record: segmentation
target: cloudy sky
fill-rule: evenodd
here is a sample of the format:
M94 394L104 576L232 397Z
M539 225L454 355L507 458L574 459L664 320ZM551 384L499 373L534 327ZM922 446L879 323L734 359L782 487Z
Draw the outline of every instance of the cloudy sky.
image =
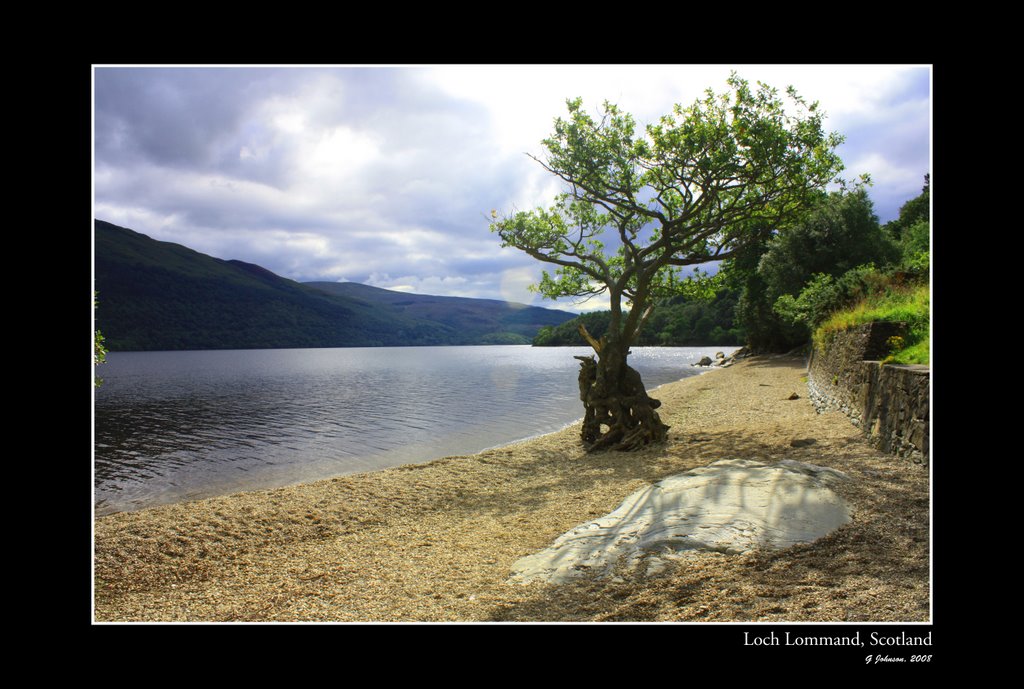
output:
M581 96L591 113L604 99L617 103L641 123L654 122L676 103L689 104L709 87L722 92L730 72L783 89L792 84L807 100L817 100L828 115L826 127L847 137L839 151L849 179L867 171L875 182L870 193L882 223L896 217L901 204L919 194L931 160L931 69L927 66L767 65L463 66L219 67L143 67L97 66L94 70L94 216L162 240L176 242L212 256L256 263L293 280L349 281L426 294L495 298L551 306L525 288L539 278L542 265L513 249L503 249L488 228L489 210L527 209L549 202L560 187L527 153L538 155L556 117L565 114L565 98Z

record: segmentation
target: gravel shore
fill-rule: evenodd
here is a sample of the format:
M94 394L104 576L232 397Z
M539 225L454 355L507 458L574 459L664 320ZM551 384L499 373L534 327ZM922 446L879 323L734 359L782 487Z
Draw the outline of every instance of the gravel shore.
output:
M100 517L95 520L94 619L98 622L152 621L427 622L452 621L930 621L929 469L873 450L841 413L817 414L807 399L805 361L789 357L755 357L726 368L664 386L652 394L664 403L659 412L670 428L668 445L635 453L584 454L578 442L578 427L481 453L266 491L253 492ZM836 468L852 478L837 490L851 506L853 521L815 543L739 556L700 552L654 577L548 586L505 583L515 560L546 547L562 533L588 519L609 513L632 491L670 475L726 458L791 459Z

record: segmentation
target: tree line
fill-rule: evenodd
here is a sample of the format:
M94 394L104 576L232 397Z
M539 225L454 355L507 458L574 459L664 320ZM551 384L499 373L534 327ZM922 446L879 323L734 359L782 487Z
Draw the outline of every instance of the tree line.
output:
M744 249L738 256L722 265L715 278L703 277L706 289L696 292L692 289L656 301L644 329L633 343L638 346L745 345L758 352L785 352L809 342L813 329L832 313L860 299L927 281L929 263L930 201L929 175L925 175L922 192L902 205L897 219L881 225L864 186L829 193L800 220L788 228ZM536 346L582 346L587 344L579 330L580 323L597 339L607 332L611 312L600 311L582 314L578 319L540 330L532 342Z
M897 219L881 226L866 190L862 187L831 193L811 209L804 218L760 246L755 246L723 269L733 285L741 291L736 311L737 324L745 331L747 344L755 351L785 351L809 342L813 331L831 314L856 302L910 289L928 282L930 258L930 178L925 174L922 192L902 206Z

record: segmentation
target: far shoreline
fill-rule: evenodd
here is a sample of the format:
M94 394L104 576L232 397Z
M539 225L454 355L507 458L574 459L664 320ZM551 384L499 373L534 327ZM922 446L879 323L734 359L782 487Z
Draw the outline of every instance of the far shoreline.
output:
M183 349L107 350L107 353L150 353L173 352L217 352L240 351L303 350L330 349L378 349L393 348L397 349L410 348L418 349L431 348L476 347L534 347L540 349L577 348L590 348L586 343L558 345L535 345L531 343L511 344L507 343L477 343L473 344L418 344L396 345L370 345L326 347L254 347L232 348L196 349ZM659 348L680 349L691 349L732 348L736 350L742 349L743 345L718 345L714 344L702 345L684 345L633 345L631 349Z

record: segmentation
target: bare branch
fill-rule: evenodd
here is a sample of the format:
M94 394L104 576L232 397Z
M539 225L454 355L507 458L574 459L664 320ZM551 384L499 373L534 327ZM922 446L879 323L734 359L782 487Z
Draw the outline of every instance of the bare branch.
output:
M603 337L601 342L597 340L589 333L584 324L580 322L577 327L579 333L588 344L600 355L603 348Z

